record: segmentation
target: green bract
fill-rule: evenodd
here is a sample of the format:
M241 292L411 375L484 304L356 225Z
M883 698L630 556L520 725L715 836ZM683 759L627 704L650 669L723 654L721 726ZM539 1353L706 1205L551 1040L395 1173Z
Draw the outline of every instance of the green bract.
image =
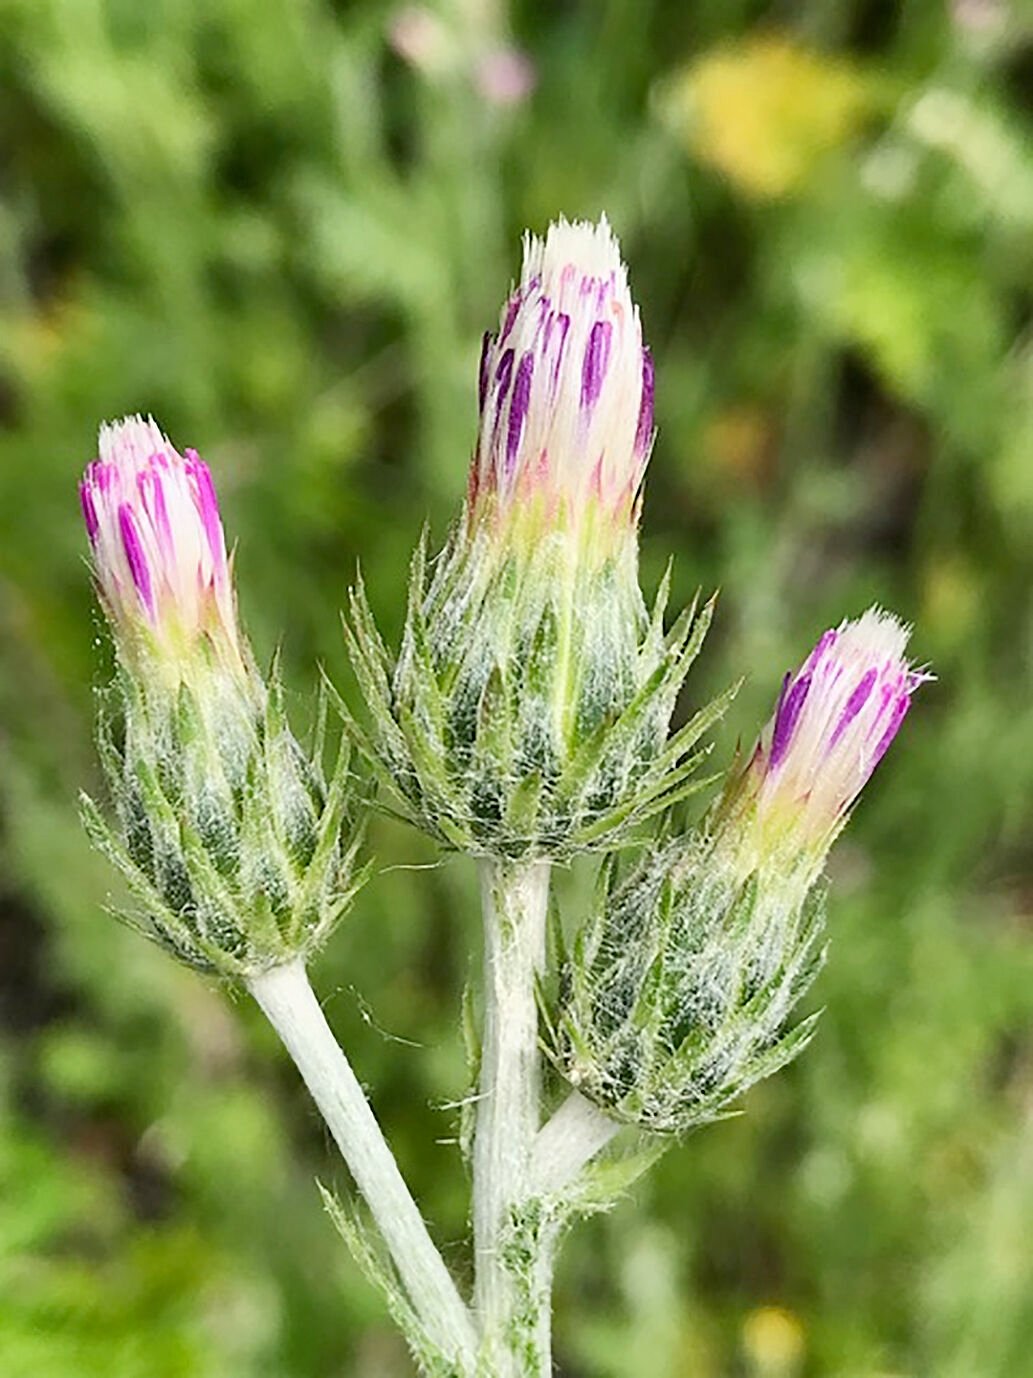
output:
M349 814L346 753L343 749L328 783L321 768L325 715L321 706L313 755L308 757L289 730L275 666L268 689L254 669L230 675L200 650L177 687L157 675L132 674L120 667L101 718L99 737L103 766L116 811L116 825L110 828L91 799L82 796L82 813L91 838L125 876L135 903L119 915L192 967L242 978L288 961L321 945L365 877L354 866L359 837Z
M786 1020L823 965L823 886L807 886L792 875L754 873L738 879L734 851L705 833L682 838L645 857L625 880L619 882L614 862L604 867L594 912L579 932L562 969L558 1012L550 1027L551 1055L569 1082L613 1117L658 1132L679 1132L721 1116L744 1090L789 1062L810 1040L818 1015L811 1015L786 1033Z
M669 727L677 696L707 630L713 605L689 609L665 632L666 576L650 615L637 585L633 530L595 558L585 558L583 535L545 524L537 541L498 542L484 529L461 530L429 571L422 542L412 565L406 621L398 656L391 655L377 631L361 582L353 592L346 633L354 667L369 713L369 731L356 733L361 746L410 819L445 845L470 854L561 859L580 850L614 848L634 836L637 826L701 786L690 777L707 751L692 749L725 708L730 693L711 702L669 739Z

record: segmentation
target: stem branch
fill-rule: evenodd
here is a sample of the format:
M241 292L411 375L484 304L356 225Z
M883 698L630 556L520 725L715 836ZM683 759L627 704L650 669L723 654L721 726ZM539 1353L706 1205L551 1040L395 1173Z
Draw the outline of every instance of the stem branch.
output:
M466 1373L473 1373L476 1340L470 1314L432 1240L354 1072L329 1027L309 983L303 963L299 959L250 979L248 987L290 1054L334 1138L394 1260L394 1264L431 1341Z
M542 1243L529 1222L519 1220L521 1208L528 1202L531 1151L539 1127L540 1063L535 982L545 958L549 863L543 861L521 864L494 860L481 863L484 918L484 1032L474 1158L474 1195L473 1206L477 1311L496 1378L532 1378L549 1373L548 1279L541 1276Z
M577 1092L572 1092L535 1137L531 1159L531 1174L532 1190L546 1196L554 1195L570 1184L587 1164L622 1129L620 1124L599 1110Z

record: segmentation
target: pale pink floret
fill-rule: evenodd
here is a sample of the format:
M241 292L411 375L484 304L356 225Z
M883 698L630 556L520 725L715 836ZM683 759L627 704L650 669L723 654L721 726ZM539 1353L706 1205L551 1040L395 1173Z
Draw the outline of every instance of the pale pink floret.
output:
M840 824L892 741L909 709L912 693L929 676L912 668L904 656L910 630L888 613L874 607L857 619L825 632L796 674L787 674L774 715L760 738L750 770L759 783L757 797L760 825L802 823L810 838L821 839Z
M521 279L502 312L498 333L485 335L480 372L480 432L471 475L471 494L494 493L502 502L539 493L576 513L595 497L607 508L631 510L640 487L653 439L653 371L617 242L604 216L598 224L560 221L549 228L544 240L526 235Z
M232 584L216 497L209 469L192 449L180 456L152 419L134 416L100 427L98 458L87 466L79 491L100 590L109 613L116 623L147 628L168 648L182 647L202 631L224 639L238 649Z

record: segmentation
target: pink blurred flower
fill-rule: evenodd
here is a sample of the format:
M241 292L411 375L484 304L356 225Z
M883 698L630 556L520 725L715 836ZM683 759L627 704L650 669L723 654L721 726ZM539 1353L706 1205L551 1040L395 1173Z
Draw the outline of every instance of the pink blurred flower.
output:
M413 4L397 9L389 19L386 32L389 45L404 62L430 79L454 76L470 83L485 103L502 108L512 107L523 102L533 92L537 79L536 68L527 53L504 41L494 42L476 27L458 18L452 25L428 6Z
M398 56L414 68L429 75L441 73L454 64L456 55L456 44L443 20L428 7L410 4L398 10L390 18L387 31L388 42Z
M476 61L474 69L474 87L487 103L500 107L512 107L520 104L530 96L537 83L537 72L533 62L525 52L514 47L499 47L484 54Z

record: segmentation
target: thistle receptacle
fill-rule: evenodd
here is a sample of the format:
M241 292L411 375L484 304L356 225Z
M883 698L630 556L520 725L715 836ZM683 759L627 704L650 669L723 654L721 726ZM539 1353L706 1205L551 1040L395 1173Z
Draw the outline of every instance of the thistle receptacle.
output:
M267 687L238 624L232 579L215 492L208 468L192 450L180 455L151 420L132 417L100 431L99 458L87 466L80 493L99 595L114 636L117 678L101 715L100 742L105 771L116 809L117 826L110 829L91 800L83 799L83 816L93 840L123 871L135 902L128 920L194 967L241 977L287 961L321 942L355 890L355 838L340 842L341 828L348 832L344 760L328 784L321 766L322 745L310 760L289 731L276 673Z

